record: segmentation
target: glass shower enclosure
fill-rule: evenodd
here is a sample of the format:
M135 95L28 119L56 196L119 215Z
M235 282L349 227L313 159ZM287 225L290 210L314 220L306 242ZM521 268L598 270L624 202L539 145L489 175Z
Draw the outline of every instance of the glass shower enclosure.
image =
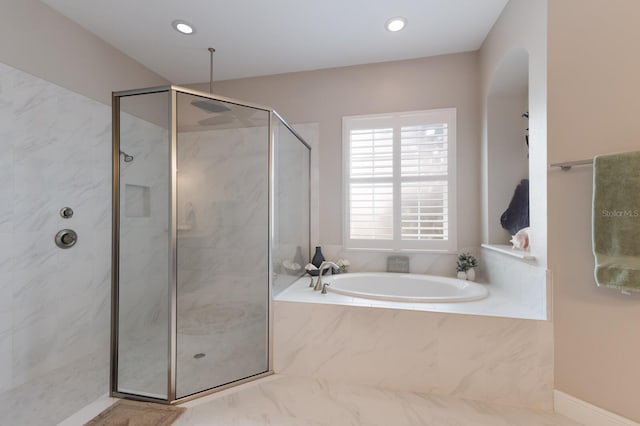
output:
M273 109L175 86L169 86L113 93L113 215L111 392L113 396L165 403L176 403L272 374L272 294L301 276L310 254L309 231L309 189L310 147Z

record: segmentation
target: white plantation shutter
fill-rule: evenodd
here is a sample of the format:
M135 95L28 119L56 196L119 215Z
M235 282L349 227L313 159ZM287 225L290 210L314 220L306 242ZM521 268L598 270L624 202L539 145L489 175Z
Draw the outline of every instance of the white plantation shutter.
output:
M393 129L389 128L377 129L353 130L350 135L350 168L352 178L392 177L393 171Z
M350 238L355 239L388 240L393 239L393 189L391 183L351 183L350 188L351 197L350 208L351 215Z
M435 124L401 127L401 155L402 177L415 176L446 176L448 163L448 123L438 123Z
M406 240L448 240L448 186L446 181L435 181L433 182L403 182L401 188L402 194L401 239Z
M352 130L350 134L349 168L352 179L349 186L350 200L350 239L388 240L393 239L393 188L392 184L393 170L393 128L388 128Z
M455 109L438 110L353 117L345 117L343 121L345 194L345 246L350 248L409 249L452 251L456 249L455 230Z
M436 123L413 126L400 127L401 154L401 240L448 240L448 183L447 179L448 161L448 123ZM410 177L426 178L416 181L405 181Z

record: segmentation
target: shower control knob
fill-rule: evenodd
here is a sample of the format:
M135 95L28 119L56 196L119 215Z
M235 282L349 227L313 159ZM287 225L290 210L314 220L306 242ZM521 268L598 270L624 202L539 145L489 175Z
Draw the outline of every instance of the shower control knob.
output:
M55 242L58 247L63 249L67 249L73 246L77 241L77 235L75 231L68 229L63 229L56 234L55 238Z
M69 207L63 207L60 211L60 216L63 218L67 219L72 217L74 213L73 209Z

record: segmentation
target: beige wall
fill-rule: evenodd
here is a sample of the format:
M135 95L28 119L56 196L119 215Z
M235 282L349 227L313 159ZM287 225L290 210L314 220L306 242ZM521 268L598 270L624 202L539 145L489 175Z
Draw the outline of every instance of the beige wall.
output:
M0 61L15 68L106 104L110 104L112 91L167 84L167 81L57 12L37 0L3 0L0 9Z
M477 54L473 52L412 60L365 65L217 82L214 86L214 93L274 107L289 123L318 122L320 133L319 151L320 177L320 244L342 245L342 214L341 117L349 115L366 114L450 107L457 107L458 137L458 230L460 247L478 246L480 241L479 218L479 176L480 134L478 67ZM197 85L199 89L208 91L208 85Z
M636 421L640 421L640 330L640 295L624 296L619 292L596 287L593 277L594 261L591 250L591 214L592 168L581 167L565 173L557 170L549 171L549 263L554 275L555 369L555 386L559 390ZM640 149L638 130L640 107L640 58L638 54L640 3L634 0L557 0L549 2L549 162L591 158L596 154Z

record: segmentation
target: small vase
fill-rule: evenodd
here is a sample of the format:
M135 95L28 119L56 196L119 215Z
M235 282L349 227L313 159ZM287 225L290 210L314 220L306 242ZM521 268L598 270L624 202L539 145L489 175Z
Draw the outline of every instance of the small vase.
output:
M471 268L466 271L466 280L473 281L475 281L475 269L473 268Z
M319 268L321 264L325 261L325 259L322 253L320 245L315 248L315 253L311 261L312 264L317 268Z
M464 271L458 271L457 274L457 278L462 280L466 280L467 278L466 272Z

